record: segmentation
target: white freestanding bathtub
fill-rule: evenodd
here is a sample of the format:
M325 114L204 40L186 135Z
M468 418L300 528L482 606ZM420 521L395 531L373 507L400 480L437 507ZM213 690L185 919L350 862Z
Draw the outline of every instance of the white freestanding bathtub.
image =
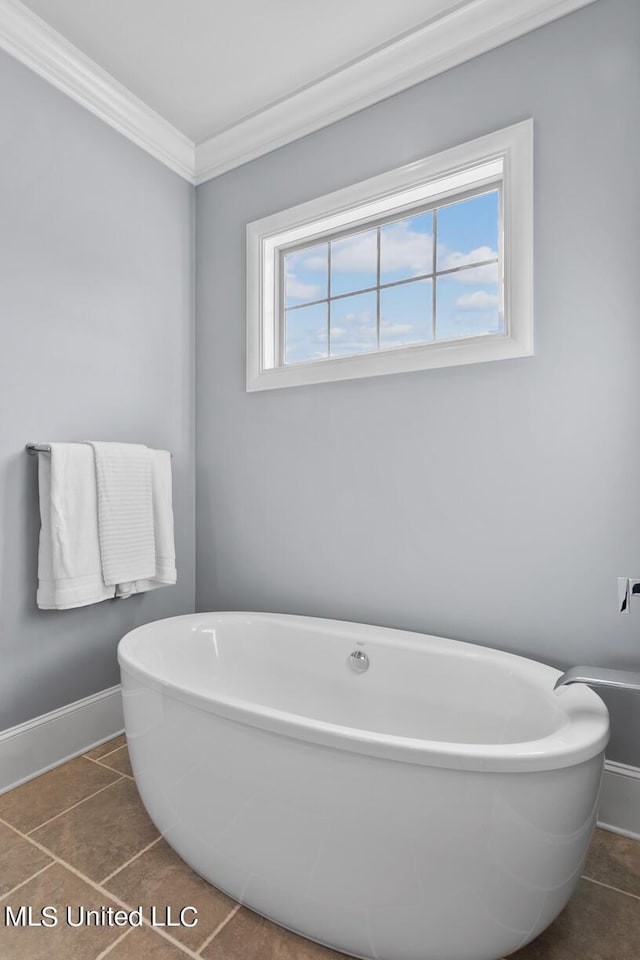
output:
M338 621L251 613L207 613L164 620L135 629L119 645L127 736L136 783L152 820L181 857L212 884L259 913L307 937L356 956L381 960L497 960L531 940L555 918L573 892L593 829L608 728L608 713L599 697L581 684L552 692L558 670L499 651L437 637Z

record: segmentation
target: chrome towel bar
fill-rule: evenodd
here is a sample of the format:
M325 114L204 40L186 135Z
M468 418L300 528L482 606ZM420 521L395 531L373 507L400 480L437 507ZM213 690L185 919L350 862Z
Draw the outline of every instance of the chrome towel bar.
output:
M50 445L45 443L40 443L30 442L25 445L26 452L31 455L34 455L41 452L46 453L50 453L51 449ZM171 453L171 458L173 458L173 453Z
M27 443L25 448L28 454L34 455L39 452L46 452L50 453L52 448L47 444L29 442L31 443Z

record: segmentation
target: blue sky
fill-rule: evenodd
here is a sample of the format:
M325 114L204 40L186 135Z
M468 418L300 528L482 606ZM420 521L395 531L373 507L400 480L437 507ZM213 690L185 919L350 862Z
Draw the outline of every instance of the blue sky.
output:
M380 345L382 349L432 341L437 340L501 332L498 305L497 264L472 265L498 256L498 193L494 191L437 209L437 272L459 267L463 269L436 278L436 317L433 321L433 279L412 279L432 273L434 217L430 212L388 223L380 227ZM376 349L376 292L356 292L377 285L377 230L371 229L328 243L323 243L285 256L285 363L370 352ZM334 296L330 303L311 303ZM384 283L408 282L385 288ZM331 269L329 278L329 245L331 257Z

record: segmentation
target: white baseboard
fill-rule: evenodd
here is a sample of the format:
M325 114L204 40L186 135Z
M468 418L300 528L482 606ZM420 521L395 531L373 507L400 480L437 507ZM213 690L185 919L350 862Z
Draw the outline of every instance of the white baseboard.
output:
M58 709L0 733L0 794L21 784L121 733L124 727L121 689L118 685Z
M598 825L603 828L636 839L640 839L640 768L606 760L599 805Z

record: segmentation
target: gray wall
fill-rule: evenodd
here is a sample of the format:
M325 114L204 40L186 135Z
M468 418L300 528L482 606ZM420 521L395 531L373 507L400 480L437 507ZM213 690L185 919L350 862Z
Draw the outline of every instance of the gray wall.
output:
M5 54L0 58L0 730L119 682L115 651L118 639L137 623L194 610L194 189L91 114ZM87 438L142 442L174 451L174 497L179 585L123 601L111 601L67 612L39 612L35 605L38 519L37 462L23 451L29 440L73 440Z
M616 613L616 577L640 574L640 222L638 174L640 167L639 61L640 7L636 0L604 0L198 188L197 349L197 607L293 612L389 625L490 644L560 666L581 663L640 668L640 601L630 617ZM244 387L245 338L244 243L247 222L530 116L535 120L535 358L249 394ZM607 697L614 721L610 758L640 765L640 696Z

